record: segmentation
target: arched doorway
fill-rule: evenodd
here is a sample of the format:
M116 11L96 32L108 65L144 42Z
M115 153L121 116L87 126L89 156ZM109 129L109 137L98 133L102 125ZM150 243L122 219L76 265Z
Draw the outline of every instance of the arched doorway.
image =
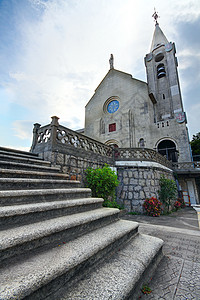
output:
M105 144L113 147L114 155L115 158L118 158L120 155L119 151L117 149L119 148L118 143L119 145L118 141L117 141L113 139L111 140L109 140L105 142Z
M119 146L117 145L119 145L118 141L117 141L113 139L111 140L109 140L105 142L105 144L110 146L114 146L114 148L118 148Z
M158 144L157 148L159 153L164 156L169 160L173 162L177 162L178 160L178 151L177 151L175 143L173 141L166 139L167 140L163 140Z

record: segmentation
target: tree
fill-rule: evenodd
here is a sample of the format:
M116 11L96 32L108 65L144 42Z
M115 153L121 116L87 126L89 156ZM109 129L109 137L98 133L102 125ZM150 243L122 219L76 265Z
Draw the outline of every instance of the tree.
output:
M192 153L195 161L195 156L199 156L200 158L200 132L198 133L195 135L194 134L191 142L190 143L191 145Z
M175 181L171 179L168 179L163 176L161 176L160 183L160 190L158 191L161 202L163 202L166 208L167 208L167 212L169 212L170 205L173 203L171 203L177 196L177 187Z

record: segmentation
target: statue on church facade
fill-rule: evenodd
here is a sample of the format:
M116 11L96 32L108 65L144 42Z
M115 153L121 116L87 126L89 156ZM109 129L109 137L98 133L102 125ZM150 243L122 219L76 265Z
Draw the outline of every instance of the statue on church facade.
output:
M110 68L110 69L114 69L114 58L112 53L109 60Z

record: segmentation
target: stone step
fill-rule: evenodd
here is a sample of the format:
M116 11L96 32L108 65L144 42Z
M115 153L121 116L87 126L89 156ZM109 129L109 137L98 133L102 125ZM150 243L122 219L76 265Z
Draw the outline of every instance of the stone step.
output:
M27 204L0 207L0 230L11 228L15 226L21 226L21 225L33 223L45 220L62 216L70 215L76 213L93 210L102 207L103 199L99 198L85 198L81 199L70 200L51 202Z
M67 242L71 241L79 236L83 235L88 232L106 225L117 220L119 217L119 210L111 208L102 208L94 210L71 215L55 218L48 220L14 228L0 231L0 260L2 261L10 257L19 255L28 251L33 250L44 245L52 247L56 246L60 240Z
M0 160L0 168L7 169L27 170L39 171L44 172L58 172L60 171L60 167L53 167L42 165L37 165L17 162L7 161Z
M32 153L33 152L23 151L19 150L10 148L0 147L0 155L2 154L7 155L11 155L23 157L36 158L38 158L39 160L38 154Z
M0 178L0 190L18 190L37 189L54 189L71 188L75 187L76 188L80 187L80 182L78 181L67 180L49 179L35 179L19 178Z
M67 189L48 189L26 190L18 190L0 191L0 206L23 204L25 204L36 203L54 201L65 200L83 198L89 198L91 195L91 190L88 188L69 188Z
M69 179L69 174L50 172L33 171L10 169L0 169L0 178L30 178L41 179L57 179L64 180ZM56 167L56 171L58 172L58 170ZM50 170L51 171L52 167Z
M21 163L27 164L31 164L47 166L51 166L51 162L42 160L42 159L35 158L29 157L24 157L5 154L1 154L0 152L0 161L5 161Z
M47 300L56 300L54 299L64 300L85 299L90 300L99 299L104 300L113 299L117 300L126 299L138 299L141 292L142 285L149 282L156 268L163 257L162 252L163 241L157 238L145 235L139 234L123 247L118 247L118 251L111 256L108 256L104 262L101 265L96 267L85 274L83 278L69 287L69 284L64 284L62 288L56 292L44 298ZM28 299L45 299L43 298L34 298L32 297Z
M0 273L0 279L1 283L0 292L0 299L23 299L27 297L26 299L42 300L63 286L71 285L70 284L71 279L82 274L92 266L113 251L118 251L119 247L132 236L137 235L138 224L134 222L120 220L101 228L97 229L70 242L65 243L65 239L60 240L60 244L56 244L54 248L41 252L37 251L33 254L27 253L21 260L20 256L6 261L5 264L1 266ZM126 266L130 262L127 256L123 258L126 262ZM118 274L125 271L123 265L122 270L117 270ZM115 285L110 287L110 289L115 288ZM144 249L149 248L146 244ZM84 298L75 298L79 300ZM152 251L150 254L152 259ZM92 298L95 299L102 299L101 298ZM55 299L62 299L60 298L52 298Z

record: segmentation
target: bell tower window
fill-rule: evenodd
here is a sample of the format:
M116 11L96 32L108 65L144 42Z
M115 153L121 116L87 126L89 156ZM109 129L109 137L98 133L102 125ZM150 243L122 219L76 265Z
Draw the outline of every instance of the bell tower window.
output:
M159 53L155 56L155 60L156 62L160 62L164 57L164 54L161 52Z
M163 77L166 76L166 73L164 64L159 64L157 67L157 77L158 79Z

